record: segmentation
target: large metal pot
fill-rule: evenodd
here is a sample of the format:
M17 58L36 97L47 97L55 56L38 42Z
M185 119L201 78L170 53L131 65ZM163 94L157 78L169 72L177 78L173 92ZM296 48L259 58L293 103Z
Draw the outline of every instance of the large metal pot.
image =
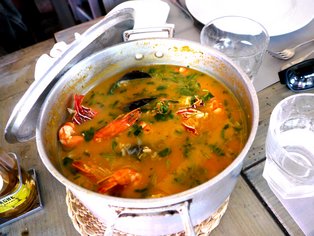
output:
M200 223L212 215L230 195L236 183L241 170L243 161L253 141L257 129L259 116L257 95L251 82L243 72L225 56L214 50L194 42L174 39L145 39L127 42L112 46L92 55L75 65L63 75L52 89L42 105L36 132L36 137L39 154L44 164L51 174L75 194L77 198L96 216L109 228L108 234L114 229L124 232L140 235L164 235L184 231L193 235L192 226ZM218 175L205 183L189 190L171 196L154 199L126 199L102 195L83 188L69 181L60 171L60 164L56 152L60 147L56 136L59 126L65 121L66 109L70 104L73 93L85 94L92 88L112 75L127 68L151 64L166 64L187 66L212 75L226 85L235 95L246 112L249 132L249 136L245 146L236 159L223 171Z

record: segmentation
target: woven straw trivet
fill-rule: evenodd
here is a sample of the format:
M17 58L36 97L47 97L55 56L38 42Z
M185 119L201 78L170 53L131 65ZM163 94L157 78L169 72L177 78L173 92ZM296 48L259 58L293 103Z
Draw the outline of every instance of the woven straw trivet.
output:
M104 235L106 230L106 226L95 217L75 196L71 191L67 189L66 194L66 201L68 208L68 213L76 230L83 236L97 236ZM228 197L225 201L213 215L198 225L194 227L195 233L198 236L202 236L209 235L212 230L217 227L228 206L229 199ZM113 235L118 236L131 236L133 235L115 230L114 231ZM168 236L181 236L185 235L184 232L173 234Z

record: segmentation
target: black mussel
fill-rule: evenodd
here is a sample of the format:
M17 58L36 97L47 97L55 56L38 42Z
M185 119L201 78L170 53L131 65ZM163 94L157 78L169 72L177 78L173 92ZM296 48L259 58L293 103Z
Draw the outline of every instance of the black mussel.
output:
M133 71L128 73L127 73L124 75L117 81L112 85L108 92L108 94L112 95L114 92L119 86L121 82L133 80L138 79L143 79L152 78L148 73L139 71Z
M143 147L139 145L135 145L133 146L132 146L126 149L126 152L129 154L127 155L135 156L139 156L143 151Z
M127 154L131 156L139 161L141 161L141 160L145 155L145 151L144 151L146 148L146 152L149 152L150 149L147 147L145 147L141 145L134 145L130 147L128 147L124 149L126 153Z
M141 107L149 103L157 98L158 97L151 97L149 98L145 98L134 101L124 106L123 109L126 112L128 112Z
M130 72L124 75L119 81L120 82L130 80L139 79L148 78L152 78L148 73L139 71L133 71L131 72Z

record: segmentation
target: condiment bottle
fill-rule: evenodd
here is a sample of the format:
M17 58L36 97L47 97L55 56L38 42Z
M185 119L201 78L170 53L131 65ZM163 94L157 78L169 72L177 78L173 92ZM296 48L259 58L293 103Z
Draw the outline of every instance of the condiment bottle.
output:
M32 208L34 204L37 197L37 191L35 182L31 175L28 174L25 170L20 167L19 161L17 157L14 153L8 153L0 148L0 218L13 218L18 216L26 212Z

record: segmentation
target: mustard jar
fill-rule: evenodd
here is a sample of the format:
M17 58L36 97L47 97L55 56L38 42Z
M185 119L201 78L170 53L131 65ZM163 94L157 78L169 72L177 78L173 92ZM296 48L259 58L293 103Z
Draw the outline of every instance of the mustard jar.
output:
M36 186L36 182L28 172L21 168L20 164L19 159L16 154L7 152L0 147L0 218L9 218L16 217L31 209L36 201L37 195Z

